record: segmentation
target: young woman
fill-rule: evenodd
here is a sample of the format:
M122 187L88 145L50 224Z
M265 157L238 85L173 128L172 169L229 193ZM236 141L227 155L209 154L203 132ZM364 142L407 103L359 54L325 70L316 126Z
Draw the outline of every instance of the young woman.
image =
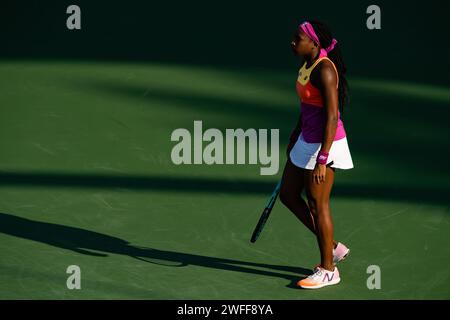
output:
M343 123L340 116L347 98L347 82L344 76L346 69L340 50L328 27L318 21L311 20L300 25L291 44L294 54L304 58L304 62L299 71L296 88L301 101L301 111L298 123L292 132L287 152L288 158L283 175L280 196L282 203L294 213L300 221L316 235L320 251L321 263L315 267L312 275L298 282L299 287L313 289L340 283L339 272L335 264L345 258L350 250L344 245L334 240L332 219L330 209L330 195L336 169L352 169L353 164L347 141ZM304 188L306 192L307 202L300 196Z

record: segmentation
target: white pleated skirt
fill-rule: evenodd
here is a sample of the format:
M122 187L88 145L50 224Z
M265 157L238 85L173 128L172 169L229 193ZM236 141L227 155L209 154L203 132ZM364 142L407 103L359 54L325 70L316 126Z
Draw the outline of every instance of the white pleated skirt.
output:
M290 153L290 158L293 164L301 168L312 170L315 168L317 156L321 148L322 143L309 143L304 140L301 133ZM339 169L350 169L354 167L346 137L339 140L333 141L331 148L330 148L327 162L327 166Z

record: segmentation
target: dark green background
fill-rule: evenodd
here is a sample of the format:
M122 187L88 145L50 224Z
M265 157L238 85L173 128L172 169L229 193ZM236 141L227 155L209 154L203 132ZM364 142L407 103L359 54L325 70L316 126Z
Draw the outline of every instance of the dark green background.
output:
M274 2L226 1L193 2L107 1L0 1L0 299L438 299L450 299L450 246L450 169L448 165L450 138L450 112L448 10L437 2L381 1L382 30L369 31L365 25L367 1ZM349 258L339 265L341 284L316 291L299 290L294 284L309 273L320 258L315 237L278 201L258 242L249 244L251 233L284 167L287 138L300 113L295 88L298 64L290 51L291 34L301 20L312 17L328 22L342 48L348 68L351 102L343 118L354 169L336 171L330 203L336 238L352 248ZM202 120L204 128L276 128L280 130L280 172L273 176L260 176L259 165L174 165L169 156L174 145L169 136L177 128L193 129L193 120ZM66 7L75 2L82 9L82 31L66 30ZM66 268L74 263L82 269L82 291L68 291ZM368 265L380 265L382 290L369 290L366 285Z
M2 1L0 25L2 40L1 57L15 58L80 59L144 60L221 66L266 67L286 70L296 66L296 60L292 57L289 44L293 32L300 21L309 18L316 18L328 24L339 42L348 66L348 73L355 76L365 76L407 80L440 84L450 84L446 70L450 70L449 58L450 46L448 39L448 3L444 1L221 1L36 1ZM70 31L65 26L67 15L65 11L69 4L78 4L82 11L82 30ZM366 8L372 4L380 5L382 13L382 30L368 30L366 26Z

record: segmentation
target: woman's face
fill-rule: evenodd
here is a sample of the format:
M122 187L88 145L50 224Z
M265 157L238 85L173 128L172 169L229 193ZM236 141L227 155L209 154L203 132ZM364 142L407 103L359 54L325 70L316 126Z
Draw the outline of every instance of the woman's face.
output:
M309 54L314 46L314 42L301 30L295 32L291 45L293 51L295 55L299 56L301 55L305 55Z

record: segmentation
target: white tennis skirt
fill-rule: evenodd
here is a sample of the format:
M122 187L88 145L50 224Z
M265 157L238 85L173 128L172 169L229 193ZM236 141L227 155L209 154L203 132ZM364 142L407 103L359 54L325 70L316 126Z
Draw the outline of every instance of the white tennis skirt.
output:
M309 143L304 140L301 133L290 153L290 158L293 164L299 167L306 169L313 170L315 167L317 156L321 148L322 143ZM331 148L330 148L327 162L327 166L339 169L349 169L354 168L346 137L339 140L333 141Z

